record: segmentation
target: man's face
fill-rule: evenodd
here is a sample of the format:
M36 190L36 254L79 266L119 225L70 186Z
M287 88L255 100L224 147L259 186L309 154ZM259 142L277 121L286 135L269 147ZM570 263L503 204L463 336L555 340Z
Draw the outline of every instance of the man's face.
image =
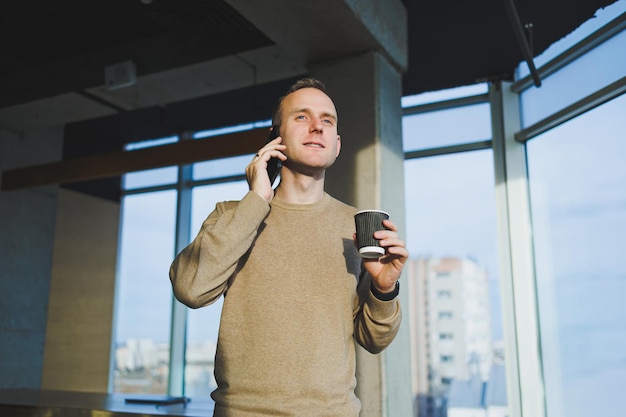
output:
M337 132L337 115L335 107L331 99L320 90L313 88L304 88L287 95L282 104L280 133L282 138L282 143L287 146L284 152L288 159L283 164L292 170L310 175L324 170L333 164L340 152L340 137Z

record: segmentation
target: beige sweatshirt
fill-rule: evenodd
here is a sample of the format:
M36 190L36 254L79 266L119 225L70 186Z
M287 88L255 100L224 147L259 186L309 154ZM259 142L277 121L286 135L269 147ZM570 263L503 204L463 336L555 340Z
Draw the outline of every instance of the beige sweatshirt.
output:
M355 395L355 340L370 352L378 353L394 339L400 323L401 313L399 300L381 301L371 293L369 275L361 275L361 260L353 244L355 209L325 194L319 203L308 205L293 205L274 199L270 205L252 191L240 201L220 203L204 222L198 236L176 258L171 266L170 275L175 295L181 302L193 308L209 305L223 294L224 298L215 363L215 375L218 385L212 396L215 401L215 416L241 417L256 416L358 416L361 404Z

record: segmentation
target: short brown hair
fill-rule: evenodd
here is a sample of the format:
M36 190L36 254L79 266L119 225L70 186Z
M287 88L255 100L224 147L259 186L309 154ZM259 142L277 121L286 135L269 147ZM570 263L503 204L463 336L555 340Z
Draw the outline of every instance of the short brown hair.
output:
M288 95L298 90L305 88L314 88L319 90L331 98L328 92L324 83L317 79L309 77L306 78L303 78L297 81L288 88L284 95L279 98L275 106L274 110L272 114L272 125L279 126L281 121L281 107L284 100Z

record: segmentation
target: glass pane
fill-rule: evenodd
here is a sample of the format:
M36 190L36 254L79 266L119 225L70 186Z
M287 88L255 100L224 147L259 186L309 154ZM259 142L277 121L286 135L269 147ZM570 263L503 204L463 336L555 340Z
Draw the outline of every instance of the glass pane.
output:
M174 250L174 241L176 198L176 191L164 191L124 197L123 203L121 239L116 296L115 344L115 358L113 392L154 393L163 394L167 392L169 357L169 340L171 308L171 286L169 282L168 273Z
M177 181L178 173L178 169L175 165L171 167L160 168L128 173L123 176L123 188L128 190L167 184L172 184Z
M527 127L596 91L626 76L626 30L606 42L559 71L544 80L540 88L530 88L523 93L521 101L523 112L523 126Z
M253 157L253 153L239 156L219 159L196 163L193 166L193 179L198 180L219 178L237 175L243 175L245 172L245 168L251 161ZM263 146L261 143L259 147Z
M214 358L217 340L219 321L223 301L221 297L215 304L199 309L188 309L186 358L185 365L185 392L188 397L209 397L211 393L216 387L213 371ZM202 223L215 207L216 203L227 200L240 200L248 190L247 181L238 181L223 184L195 187L192 192L192 230L193 238L199 232Z
M493 415L508 415L505 384L503 340L497 255L496 212L492 150L485 150L405 161L407 228L406 242L411 255L408 265L409 291L413 386L420 417L451 415L467 415L467 408L486 413L487 407Z
M621 392L626 383L626 267L624 255L626 240L626 142L623 137L626 130L626 94L530 141L527 146L528 158L541 335L541 348L545 382L548 414L552 417L580 417L614 415L621 407Z
M235 132L249 130L256 128L263 127L267 127L271 126L271 120L264 120L256 122L224 127L216 129L213 129L196 132L193 136L194 139L197 139L222 135Z
M401 101L402 107L409 107L413 106L458 98L467 97L475 95L486 94L488 91L488 85L484 83L472 85L423 93L411 96L402 97Z
M491 139L490 107L488 103L480 104L406 116L403 117L403 140L405 152L481 141Z

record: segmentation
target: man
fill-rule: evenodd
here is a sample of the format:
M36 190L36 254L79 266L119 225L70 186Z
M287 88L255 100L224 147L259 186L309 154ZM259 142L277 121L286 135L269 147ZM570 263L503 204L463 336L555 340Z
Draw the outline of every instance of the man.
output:
M340 152L341 140L337 132L337 115L335 106L321 82L308 78L295 83L279 102L273 116L273 123L281 135L263 146L245 169L250 191L240 201L219 203L206 220L194 241L178 255L171 267L170 274L175 296L192 309L208 305L224 295L215 363L215 375L218 386L212 395L215 402L214 416L244 417L251 416L358 416L361 404L355 395L355 340L373 354L380 352L395 338L401 318L397 284L408 253L393 221L384 221L386 229L375 233L387 253L379 259L361 260L354 244L354 209L324 193L325 170L332 165ZM266 167L272 156L282 161L280 184L273 190Z

